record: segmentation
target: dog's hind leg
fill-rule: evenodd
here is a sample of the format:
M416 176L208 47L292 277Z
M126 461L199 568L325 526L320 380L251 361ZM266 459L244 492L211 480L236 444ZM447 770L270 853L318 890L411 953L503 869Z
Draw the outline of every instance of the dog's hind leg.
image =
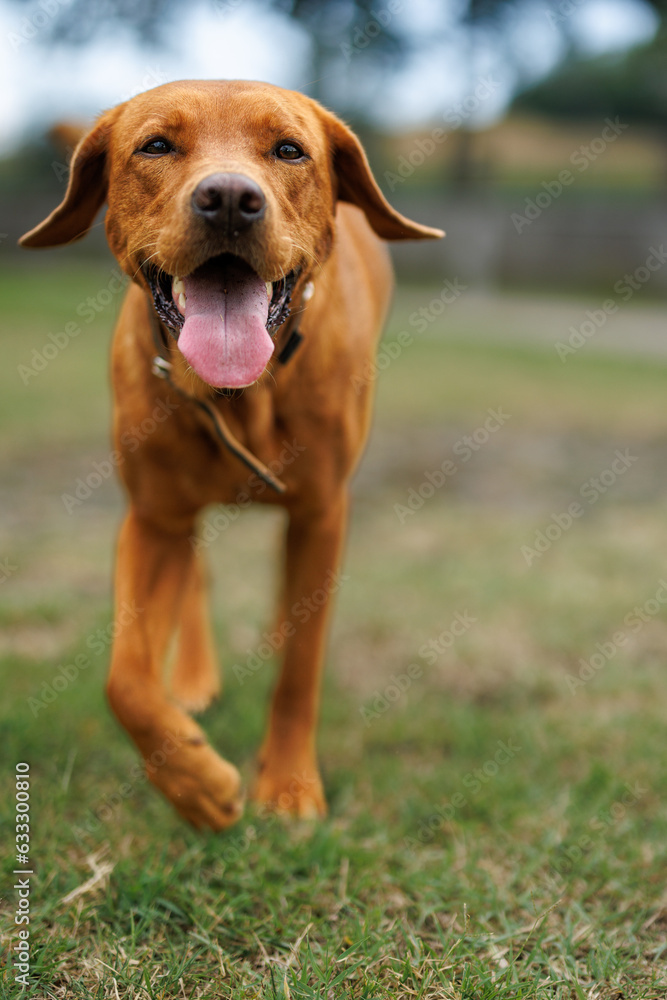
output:
M180 705L190 712L202 712L220 692L220 680L210 622L206 582L206 568L202 557L198 552L192 560L185 583L180 611L175 659L171 676L171 688L173 695Z

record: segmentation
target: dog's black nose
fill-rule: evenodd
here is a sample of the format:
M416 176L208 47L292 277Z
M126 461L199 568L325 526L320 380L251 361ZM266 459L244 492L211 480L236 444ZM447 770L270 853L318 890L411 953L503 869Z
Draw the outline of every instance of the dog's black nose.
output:
M226 229L231 233L237 232L260 220L264 216L266 208L266 199L260 187L247 176L231 173L215 173L201 180L192 194L192 205L195 212L204 218L213 226Z

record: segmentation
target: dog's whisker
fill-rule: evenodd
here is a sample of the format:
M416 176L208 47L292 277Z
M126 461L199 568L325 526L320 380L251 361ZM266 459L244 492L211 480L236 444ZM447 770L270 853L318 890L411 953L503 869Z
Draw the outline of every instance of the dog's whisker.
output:
M156 250L155 252L142 260L142 261L135 270L133 276L135 277L142 269L145 264L158 254L159 251Z
M299 244L287 235L284 239L290 240L291 245L292 247L301 251L307 256L311 257L319 269L321 269L323 265L313 252L309 251L304 247Z

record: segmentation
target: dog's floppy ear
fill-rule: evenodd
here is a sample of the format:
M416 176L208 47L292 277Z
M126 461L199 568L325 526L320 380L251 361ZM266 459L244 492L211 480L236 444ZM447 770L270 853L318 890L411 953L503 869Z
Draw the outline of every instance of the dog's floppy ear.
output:
M62 203L41 223L22 237L18 242L23 246L32 248L41 247L51 247L75 241L85 235L90 228L97 213L106 199L107 189L107 155L110 130L115 112L109 112L100 118L96 126L79 141L73 153L67 190Z
M361 143L350 129L334 116L329 114L328 119L333 149L333 163L338 185L338 199L355 204L363 210L371 226L378 236L387 240L433 239L444 237L445 233L441 230L416 223L408 219L392 208L377 185Z
M60 152L65 153L72 152L79 142L88 133L88 127L79 123L68 121L60 121L51 126L48 132L48 137L51 142Z

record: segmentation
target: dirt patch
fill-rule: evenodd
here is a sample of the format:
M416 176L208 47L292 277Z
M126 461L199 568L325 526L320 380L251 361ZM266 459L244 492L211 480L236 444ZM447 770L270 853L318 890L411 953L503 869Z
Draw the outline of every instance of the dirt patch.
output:
M559 432L533 431L508 425L502 428L477 450L471 451L464 443L472 428L460 426L409 428L399 433L376 430L355 482L355 492L361 501L372 500L377 493L397 488L416 489L447 461L455 467L455 472L447 475L442 492L464 502L532 513L555 505L555 509L579 498L583 487L586 491L584 499L609 496L616 502L651 503L667 495L667 437L646 439L609 437L569 431ZM619 452L626 456L627 470L622 472L623 461L617 461Z

